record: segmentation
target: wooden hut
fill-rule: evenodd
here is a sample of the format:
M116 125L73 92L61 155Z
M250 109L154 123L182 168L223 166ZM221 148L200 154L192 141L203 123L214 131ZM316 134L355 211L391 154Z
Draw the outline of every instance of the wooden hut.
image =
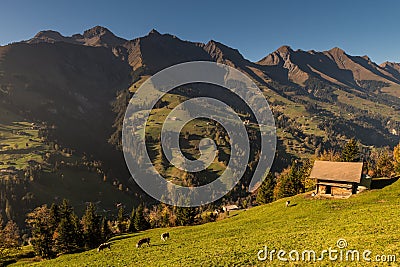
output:
M362 179L363 163L361 162L341 162L319 161L315 161L313 168L311 172L310 178L316 180L316 194L323 194L338 197L346 197L357 193L358 186L360 185Z

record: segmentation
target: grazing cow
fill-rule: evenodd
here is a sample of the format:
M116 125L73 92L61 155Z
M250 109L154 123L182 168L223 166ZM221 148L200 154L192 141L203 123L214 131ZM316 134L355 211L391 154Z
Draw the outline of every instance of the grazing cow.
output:
M99 252L107 248L110 250L111 250L111 248L110 243L102 243L104 244L100 244L97 250Z
M286 207L289 207L290 205L290 201L286 201Z
M170 236L168 232L161 234L161 240L163 241L167 241L165 240L169 239Z
M144 239L140 239L137 244L136 247L138 248L145 244L148 244L146 245L150 246L150 238L142 238Z

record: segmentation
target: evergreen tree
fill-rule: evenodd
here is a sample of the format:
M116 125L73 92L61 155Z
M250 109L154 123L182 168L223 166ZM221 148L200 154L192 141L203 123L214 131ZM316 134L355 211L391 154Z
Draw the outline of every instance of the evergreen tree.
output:
M104 216L101 221L101 230L100 228L101 234L100 232L102 242L105 242L111 237L112 233L112 232L108 224L108 221Z
M358 145L358 142L353 138L346 143L342 150L342 161L347 162L358 162L360 159L360 153Z
M129 221L128 232L131 233L135 232L138 230L135 227L135 223L136 213L135 208L133 208L131 214Z
M118 210L117 225L118 230L120 233L124 233L126 229L125 230L125 226L124 209L122 205L121 205Z
M1 215L0 216L0 259L3 257L5 256L4 253L4 252L6 249L4 238L3 229L2 223L3 223ZM0 264L2 263L1 260L0 260Z
M303 174L296 165L296 162L293 162L291 167L290 167L282 172L282 173L278 178L277 183L275 187L274 194L275 199L278 199L293 196L297 194L302 193L304 192L303 175Z
M81 221L85 246L87 248L94 248L96 247L102 242L101 237L101 222L100 217L96 212L96 208L94 204L90 202L86 209L86 211Z
M52 232L54 232L58 226L58 225L60 221L60 214L59 207L57 204L53 203L50 208L49 226Z
M298 176L301 181L303 185L304 191L311 191L315 189L316 182L314 179L310 179L311 172L314 164L310 159L304 159L303 161L302 159L301 165L299 169Z
M176 224L180 226L188 225L192 225L194 222L195 217L196 213L196 209L191 207L177 207L176 210Z
M142 205L139 205L137 209L136 210L136 214L134 220L134 225L136 230L139 231L145 230L149 228L149 225L144 215L144 209Z
M257 203L262 204L264 204L272 202L274 198L274 190L276 183L275 179L271 173L269 173L259 188L258 191L256 199Z
M68 253L76 251L81 247L82 241L81 230L79 220L73 210L72 206L70 206L68 201L65 199L60 207L60 222L53 236L56 253Z

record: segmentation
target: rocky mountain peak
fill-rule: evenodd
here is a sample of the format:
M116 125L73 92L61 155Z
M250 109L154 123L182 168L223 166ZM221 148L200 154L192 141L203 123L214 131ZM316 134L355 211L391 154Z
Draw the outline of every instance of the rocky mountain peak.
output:
M334 55L342 55L346 54L344 50L338 47L335 47L327 51L331 54Z
M52 43L56 42L65 41L67 38L60 34L59 32L51 30L44 30L46 31L41 31L36 34L33 38L27 41L29 43L36 43L45 42Z
M148 36L160 36L161 35L157 30L153 28L148 34Z
M110 35L115 37L115 36L111 31L104 27L100 26L96 26L92 28L85 31L84 30L83 37L86 38L92 38L98 36Z

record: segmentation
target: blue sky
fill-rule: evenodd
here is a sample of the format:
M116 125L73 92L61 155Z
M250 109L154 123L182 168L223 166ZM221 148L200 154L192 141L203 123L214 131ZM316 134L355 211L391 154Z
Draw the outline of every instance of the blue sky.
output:
M107 27L117 35L129 39L142 36L154 28L163 33L171 33L182 39L203 42L213 39L238 49L245 57L253 61L258 60L282 45L290 45L293 49L313 50L326 50L336 46L340 47L350 54L357 55L369 55L377 64L387 60L400 62L400 1L325 1L321 0L285 1L167 1L56 1L40 0L32 1L4 0L0 7L0 44L4 45L11 42L28 39L40 30L49 29L57 30L64 35L70 35L81 32L98 24Z

